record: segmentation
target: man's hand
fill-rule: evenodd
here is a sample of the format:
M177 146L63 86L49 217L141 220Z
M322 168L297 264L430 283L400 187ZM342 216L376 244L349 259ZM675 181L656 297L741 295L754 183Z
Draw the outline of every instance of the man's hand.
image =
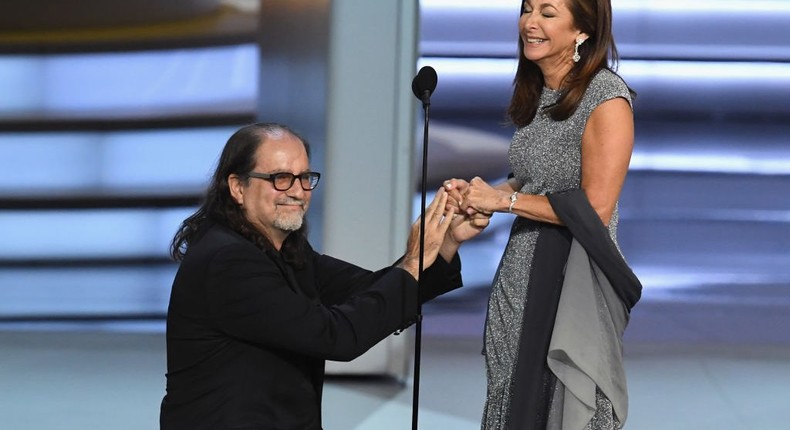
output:
M446 240L451 221L453 210L447 208L448 193L443 189L439 189L433 200L425 210L425 228L423 258L423 268L428 268L433 264ZM420 233L420 218L412 225L407 245L407 251L399 266L413 275L415 279L419 279L419 255Z
M478 235L489 225L491 216L490 214L476 213L473 215L457 214L453 215L448 233L451 239L460 244L461 243Z
M453 214L450 223L450 227L447 232L447 236L440 250L440 254L445 261L451 262L462 242L473 238L480 234L489 224L491 215L479 213L472 215L466 215L464 212L459 214Z

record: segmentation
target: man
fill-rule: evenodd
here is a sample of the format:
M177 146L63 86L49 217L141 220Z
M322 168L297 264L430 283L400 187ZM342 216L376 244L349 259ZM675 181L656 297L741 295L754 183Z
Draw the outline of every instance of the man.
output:
M161 404L161 429L321 429L321 398L325 360L352 360L394 331L407 327L415 320L418 303L461 286L460 262L456 252L460 243L478 234L489 223L486 217L473 218L446 212L448 194L441 189L425 213L424 272L419 274L419 222L412 226L405 255L397 265L373 272L313 251L305 236L304 216L321 175L309 169L309 145L284 125L260 123L244 127L232 135L223 150L205 200L196 213L185 220L173 240L171 253L181 263L173 284L167 320L167 392Z

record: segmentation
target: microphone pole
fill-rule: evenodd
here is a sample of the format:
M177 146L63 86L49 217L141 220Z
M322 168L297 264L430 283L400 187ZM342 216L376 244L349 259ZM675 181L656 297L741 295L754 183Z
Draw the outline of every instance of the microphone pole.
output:
M412 82L412 90L416 97L421 100L424 113L423 142L421 178L421 194L419 252L418 273L420 274L419 283L423 281L422 275L424 268L425 216L426 205L427 183L428 138L429 124L430 97L436 87L438 79L436 72L432 67L426 66L421 68ZM422 330L422 304L418 299L418 308L415 333L415 350L413 378L412 430L418 430L419 391L420 379L421 344Z

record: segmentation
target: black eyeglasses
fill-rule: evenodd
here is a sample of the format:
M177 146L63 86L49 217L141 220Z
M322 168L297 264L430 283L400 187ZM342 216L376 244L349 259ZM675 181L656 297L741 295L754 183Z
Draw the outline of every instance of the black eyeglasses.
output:
M314 189L317 187L320 177L320 173L307 171L297 175L287 172L265 173L251 172L246 175L249 177L263 179L271 182L276 190L281 191L287 191L292 187L297 177L303 190L309 191Z

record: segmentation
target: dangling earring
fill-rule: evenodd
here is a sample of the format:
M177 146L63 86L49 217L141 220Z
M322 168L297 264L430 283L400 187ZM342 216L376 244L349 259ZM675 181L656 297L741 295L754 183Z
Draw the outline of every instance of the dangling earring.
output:
M579 49L580 45L585 41L581 38L577 38L573 57L572 57L574 62L577 63L580 61L581 57L579 53Z

